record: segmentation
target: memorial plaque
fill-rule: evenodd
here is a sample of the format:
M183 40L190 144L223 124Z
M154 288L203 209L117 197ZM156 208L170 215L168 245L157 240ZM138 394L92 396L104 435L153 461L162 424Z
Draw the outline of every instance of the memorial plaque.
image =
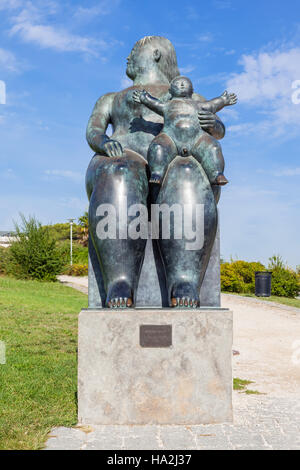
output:
M146 348L167 348L172 346L172 325L140 325L140 346Z

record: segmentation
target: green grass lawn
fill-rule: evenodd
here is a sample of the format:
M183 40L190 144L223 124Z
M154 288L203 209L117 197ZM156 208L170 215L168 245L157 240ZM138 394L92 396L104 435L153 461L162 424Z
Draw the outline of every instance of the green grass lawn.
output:
M6 343L6 365L0 365L0 449L41 449L44 445L47 434L53 426L68 426L76 424L77 361L76 357L77 339L77 320L80 310L87 307L87 296L79 292L58 283L42 283L34 281L21 281L0 277L0 340Z
M300 308L300 299L284 297L273 296L269 297L256 297L255 294L239 294L231 292L222 292L225 294L239 295L239 296L256 298L260 300L267 301L269 301L286 305L292 307Z

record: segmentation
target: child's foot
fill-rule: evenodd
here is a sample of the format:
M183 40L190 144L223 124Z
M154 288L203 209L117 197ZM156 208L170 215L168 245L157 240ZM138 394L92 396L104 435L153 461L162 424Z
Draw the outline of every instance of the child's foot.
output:
M227 184L228 182L227 178L222 174L219 174L216 179L214 184L216 185L223 186Z
M150 178L149 183L157 184L161 184L161 176L157 174L153 173Z

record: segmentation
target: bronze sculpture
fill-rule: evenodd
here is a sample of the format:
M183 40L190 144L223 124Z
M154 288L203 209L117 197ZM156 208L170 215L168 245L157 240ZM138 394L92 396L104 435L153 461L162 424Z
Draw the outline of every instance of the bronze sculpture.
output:
M146 240L142 238L133 240L127 237L118 237L118 239L102 238L97 237L97 223L105 214L98 211L99 207L110 204L117 208L121 199L126 200L127 208L134 205L149 206L149 202L169 205L180 204L204 205L204 235L203 246L194 251L186 250L186 238L165 240L159 234L157 255L163 261L168 292L168 303L174 307L191 308L199 307L199 291L209 259L217 228L217 204L220 193L220 185L211 185L202 166L191 155L186 158L178 156L171 162L168 173L160 185L149 183L149 168L147 162L147 155L150 144L163 128L163 120L161 116L135 102L132 95L138 90L144 90L166 103L169 99L170 82L179 75L175 50L171 42L164 38L156 36L148 36L137 42L128 57L127 74L133 81L133 86L116 93L108 93L97 101L87 128L87 139L91 148L96 152L87 170L86 185L90 204L89 215L90 233L101 271L106 295L105 306L112 308L124 308L134 306L139 277L144 257ZM213 112L203 109L199 114L200 127L215 139L223 138L225 131L224 125ZM171 141L161 148L160 158L167 160L170 154L178 153ZM114 129L111 137L106 136L106 129L110 123ZM193 94L192 99L199 102L206 101L199 95ZM129 215L125 223L129 224L133 217ZM116 223L120 228L121 222L119 214ZM174 221L170 229L174 231Z

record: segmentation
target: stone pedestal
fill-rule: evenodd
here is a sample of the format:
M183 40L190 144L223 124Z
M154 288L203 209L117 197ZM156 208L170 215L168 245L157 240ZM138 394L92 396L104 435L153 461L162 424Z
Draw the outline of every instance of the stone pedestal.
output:
M81 311L79 317L79 349L78 353L79 365L78 376L79 386L78 391L79 423L90 424L128 425L133 424L167 424L184 425L232 422L232 312L225 309L202 309L190 310L164 309L138 309L115 311L104 309L95 310L90 309Z

